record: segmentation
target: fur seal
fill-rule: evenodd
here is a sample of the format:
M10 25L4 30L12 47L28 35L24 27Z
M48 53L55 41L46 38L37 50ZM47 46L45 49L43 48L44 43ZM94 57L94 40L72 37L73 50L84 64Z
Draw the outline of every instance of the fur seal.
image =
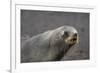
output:
M61 60L61 59L70 48L71 47L77 43L78 43L78 37L79 39L78 34L78 33L76 29L74 27L70 26L61 26L61 27L51 30L49 30L45 32L32 37L28 39L23 43L21 45L21 63L33 62L37 62L50 61L57 61Z

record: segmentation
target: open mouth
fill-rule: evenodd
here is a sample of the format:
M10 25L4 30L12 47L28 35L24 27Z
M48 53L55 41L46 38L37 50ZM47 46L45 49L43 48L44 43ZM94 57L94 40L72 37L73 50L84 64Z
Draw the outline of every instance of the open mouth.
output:
M77 43L77 39L75 38L71 38L73 39L65 39L65 42L69 44L73 44Z
M69 44L75 44L77 42L77 38L73 38L67 42L69 42Z
M65 39L65 42L70 45L75 45L73 44L79 43L79 40L77 36L75 35L73 35L73 36Z

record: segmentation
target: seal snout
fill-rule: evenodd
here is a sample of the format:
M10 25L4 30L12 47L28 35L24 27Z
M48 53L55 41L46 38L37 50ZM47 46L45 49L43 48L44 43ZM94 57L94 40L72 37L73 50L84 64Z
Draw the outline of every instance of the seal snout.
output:
M69 33L68 31L64 31L63 36L63 38L67 44L72 45L76 44L77 42L78 44L78 34L76 33L70 33L72 32Z
M77 33L75 33L70 40L71 43L76 43L78 38L77 37Z

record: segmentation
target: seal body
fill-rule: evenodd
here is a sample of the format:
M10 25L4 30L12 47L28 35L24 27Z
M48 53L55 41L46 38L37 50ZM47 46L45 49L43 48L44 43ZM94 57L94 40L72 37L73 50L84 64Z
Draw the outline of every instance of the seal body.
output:
M45 32L32 37L32 38L27 39L23 44L22 42L21 49L21 63L34 62L50 61L57 61L61 60L61 59L64 55L70 48L72 46L78 42L78 33L76 29L74 27L70 26L64 26L51 30L49 30Z

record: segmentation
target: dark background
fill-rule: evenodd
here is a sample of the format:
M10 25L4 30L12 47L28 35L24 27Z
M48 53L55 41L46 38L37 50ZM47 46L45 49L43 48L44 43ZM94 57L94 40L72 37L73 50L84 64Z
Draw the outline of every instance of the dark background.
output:
M22 43L27 39L32 37L33 36L46 31L49 30L57 28L64 25L69 25L74 27L78 30L79 36L79 44L76 45L70 49L62 59L63 60L80 60L89 59L89 13L84 13L68 12L64 12L44 11L28 10L21 10L21 43Z

